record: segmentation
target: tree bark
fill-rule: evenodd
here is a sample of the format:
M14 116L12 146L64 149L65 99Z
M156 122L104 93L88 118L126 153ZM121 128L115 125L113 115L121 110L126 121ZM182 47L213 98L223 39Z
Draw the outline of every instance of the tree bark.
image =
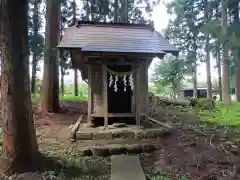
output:
M207 96L208 98L212 98L212 87L211 74L211 70L210 55L209 40L210 40L209 35L208 33L205 33L205 45L206 61L206 65L207 81ZM204 4L205 4L204 12L205 22L207 25L209 22L209 5L208 0L205 0Z
M60 1L56 0L48 0L47 3L47 8L46 29L46 42L45 46L44 63L44 70L42 86L41 100L42 102L42 108L44 112L55 112L55 113L60 111L59 98L59 68L58 70L59 64L59 56L57 46L59 41L60 29Z
M0 4L1 30L1 37L2 69L1 86L2 84L1 95L1 118L4 123L4 127L3 132L4 136L3 141L3 160L1 165L5 173L9 174L18 173L34 170L38 168L40 164L40 154L38 148L36 137L36 132L34 126L33 113L31 103L29 75L28 44L28 0L2 0Z
M223 100L222 93L222 79L221 64L221 59L220 48L218 45L217 50L217 64L218 78L218 84L219 94L220 98L219 96L219 101L222 101Z
M229 75L229 62L228 49L228 45L226 41L223 45L223 75L222 84L223 86L222 91L223 97L223 101L228 104L231 103L230 92ZM221 0L222 6L221 12L222 22L222 32L223 36L226 36L227 34L227 8L228 2L225 0Z

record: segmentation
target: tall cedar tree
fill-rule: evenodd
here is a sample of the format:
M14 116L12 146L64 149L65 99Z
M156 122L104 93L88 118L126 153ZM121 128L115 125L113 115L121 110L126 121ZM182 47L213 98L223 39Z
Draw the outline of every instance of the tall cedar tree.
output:
M41 1L39 0L34 0L33 3L34 8L33 9L33 38L35 38L34 41L33 46L35 46L31 49L33 49L32 63L32 67L31 84L31 93L36 93L36 81L37 65L38 58L37 55L38 55L37 52L36 53L38 46L37 48L36 38L38 38L39 30L39 9Z
M239 101L240 101L240 49L239 47L235 47L233 50L234 56L234 64L235 82L235 90L236 100ZM234 20L233 25L238 28L240 22L239 19L239 1L237 0L232 1L234 2L230 1L233 5L232 6L232 12ZM235 36L238 38L240 38L240 34L239 29L236 31L235 32Z
M205 45L206 61L206 66L207 82L207 96L208 98L212 98L212 86L211 75L211 71L210 54L210 46L209 42L210 40L209 33L205 33ZM208 12L211 12L210 6L208 0L204 0L204 13L205 23L208 24L211 17L211 14Z
M78 69L74 69L74 95L77 96L78 96L79 92L78 87ZM76 17L77 9L77 5L75 0L73 0L72 4L73 16L73 24L75 24L77 20Z
M228 47L228 43L226 42L224 42L223 47L223 67L223 77L222 82L223 80L222 86L223 84L222 90L223 100L225 103L229 103L231 102L230 95L230 91L229 74L229 58ZM228 17L227 12L228 4L226 0L221 0L222 5L221 9L222 23L222 33L226 38L228 25L227 22Z
M46 38L45 43L44 66L44 71L42 85L41 99L42 103L42 108L44 112L59 112L60 110L59 95L59 64L58 57L59 59L57 45L58 45L60 33L60 1L58 0L48 0L47 2L46 25Z
M5 172L9 174L23 172L36 169L39 165L40 155L37 144L35 128L34 127L33 115L31 103L30 88L29 76L28 47L28 0L2 0L0 4L1 30L1 49L2 57L1 98L1 118L4 122L4 127L3 134L4 132L3 145L3 162L2 167Z

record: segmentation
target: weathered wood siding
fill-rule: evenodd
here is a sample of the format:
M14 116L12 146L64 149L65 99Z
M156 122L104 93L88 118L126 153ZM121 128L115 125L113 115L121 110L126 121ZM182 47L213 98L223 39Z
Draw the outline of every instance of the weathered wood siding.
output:
M145 62L144 61L140 69L140 82L139 86L140 90L140 113L146 113L146 103L148 88L148 80L146 74L147 72L148 74L148 70Z
M141 66L140 71L140 83L138 87L139 87L140 91L140 95L139 99L140 105L140 113L146 113L147 107L146 102L148 91L148 68L147 63L143 62L144 64ZM132 110L135 114L136 109L135 98L135 92L133 92L132 101ZM136 72L133 76L134 80L134 91L137 86L136 83Z
M100 64L93 64L92 67L92 113L97 114L102 114L103 112L103 98L102 94L103 86L102 88L103 83L102 76L102 68Z

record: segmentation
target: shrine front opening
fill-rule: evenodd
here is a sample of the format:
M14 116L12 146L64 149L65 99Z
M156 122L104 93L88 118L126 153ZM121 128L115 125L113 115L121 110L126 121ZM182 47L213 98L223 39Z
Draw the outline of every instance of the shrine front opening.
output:
M133 91L130 85L130 75L122 76L115 76L108 72L108 113L132 113L132 97ZM108 66L108 69L110 69L114 71L119 73L130 72L133 68L129 65L119 65L117 66Z

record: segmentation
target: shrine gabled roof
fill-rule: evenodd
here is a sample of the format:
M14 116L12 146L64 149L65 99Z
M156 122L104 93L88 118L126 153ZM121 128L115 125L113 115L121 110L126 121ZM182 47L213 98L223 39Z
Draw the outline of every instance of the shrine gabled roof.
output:
M156 31L149 25L130 24L122 23L102 23L86 22L81 21L77 25L67 28L64 32L63 38L58 46L60 48L79 48L83 51L94 52L105 52L128 53L135 53L164 54L169 52L173 53L177 53L178 49L169 43L163 36L163 35Z

